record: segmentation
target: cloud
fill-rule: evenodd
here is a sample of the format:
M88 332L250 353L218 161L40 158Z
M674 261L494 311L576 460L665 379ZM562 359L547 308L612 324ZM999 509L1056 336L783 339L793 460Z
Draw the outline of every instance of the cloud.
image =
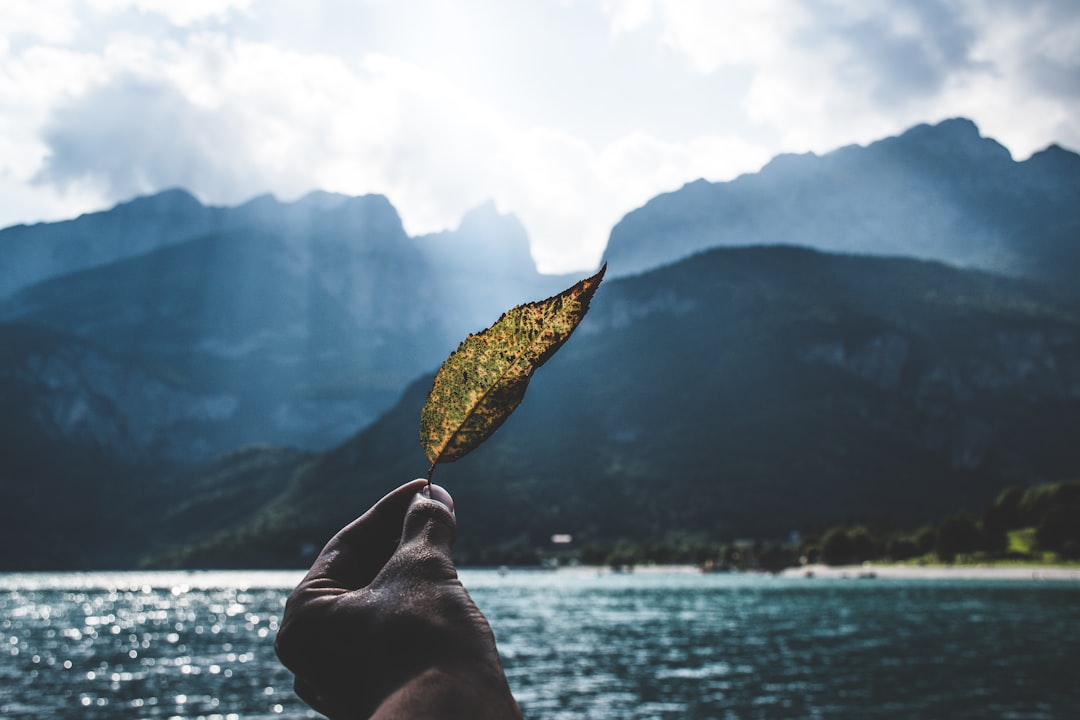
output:
M36 2L10 2L0 3L0 48L7 48L13 41L29 39L60 43L71 41L77 34L80 24L72 11L71 0L40 0Z
M207 20L222 21L234 12L250 10L254 0L88 0L91 7L100 12L111 13L130 9L143 13L161 15L171 23L179 27L188 27Z
M826 3L810 25L800 30L799 37L805 56L810 56L825 48L833 48L835 74L842 83L853 88L867 90L872 104L888 109L902 106L920 98L932 97L942 90L950 75L971 70L975 65L969 56L975 35L961 18L947 9L944 2L929 0L920 3L897 7L887 14L871 10L874 6L866 4Z
M1080 36L1080 5L1068 0L1033 2L1023 4L986 0L972 8L971 16L978 38L972 54L991 68L955 91L954 104L970 110L984 132L999 138L1019 157L1024 157L1054 141L1074 149L1080 149L1080 126L1075 122L1080 113L1080 46L1075 40Z
M57 111L43 132L51 152L34 180L64 189L73 184L86 183L100 187L108 197L123 198L155 191L164 187L199 187L200 191L218 195L233 184L230 159L222 150L229 147L232 133L228 123L217 122L209 114L194 107L172 87L145 83L139 79L121 77L85 95Z
M0 3L0 218L9 222L29 221L70 216L99 207L108 199L94 188L71 186L64 194L53 188L33 185L31 180L50 151L40 132L54 108L83 92L101 67L100 57L64 47L78 35L81 24L70 12L70 3L63 0L44 0L36 3L22 2Z
M1080 91L1080 44L1080 6L1068 0L1041 0L1020 4L999 0L935 0L906 4L844 0L765 0L753 3L712 3L705 0L655 0L644 10L642 0L610 3L612 30L647 32L683 56L690 71L712 75L726 69L742 70L749 75L749 90L740 103L750 119L776 131L784 149L822 151L855 141L864 142L899 131L915 123L966 114L1023 156L1057 139L1077 147L1080 130L1064 121L1080 109L1074 99Z
M155 0L46 0L0 5L0 220L31 212L58 217L172 186L185 186L208 203L231 204L270 191L287 200L317 188L351 194L381 193L390 197L412 235L456 226L465 211L491 198L526 224L539 266L546 271L588 270L599 260L611 226L636 205L699 177L720 181L756 169L778 152L825 151L894 134L914 124L965 114L1021 156L1055 141L1080 148L1075 118L1080 110L1080 6L1067 1L937 0L902 5L850 0L759 0L753 3L718 3L707 0L625 0L508 6L485 2L423 6L440 12L437 28L402 3L315 1L301 11L276 0L174 3ZM38 6L57 14L54 25ZM484 23L498 17L498 33Z
M48 151L33 179L60 192L94 186L113 201L176 186L188 188L205 201L229 205L268 191L287 199L317 188L352 194L385 193L402 214L408 232L418 234L456 226L464 212L490 198L504 211L517 213L529 231L537 263L545 272L592 268L599 260L611 228L628 209L734 158L759 165L768 158L764 150L732 138L706 137L687 145L662 141L638 130L595 146L574 134L548 128L518 125L443 74L393 57L372 53L353 65L335 57L284 50L268 44L234 40L219 32L202 32L174 42L154 43L136 36L117 36L104 50L97 78L50 112L41 134Z
M642 131L626 134L596 149L576 136L536 129L508 144L507 161L497 197L500 207L509 207L519 214L528 230L544 240L534 246L534 256L542 270L559 271L596 267L612 227L629 211L659 193L674 190L690 179L710 176L716 167L759 167L768 160L768 151L736 136L705 135L689 143L664 142Z
M923 119L913 105L940 92L951 74L973 66L968 56L973 34L939 3L930 2L883 11L881 4L830 0L811 2L776 0L739 4L692 1L655 3L653 26L659 41L685 56L689 70L703 74L716 74L730 67L748 74L748 91L740 103L751 120L775 129L789 150L825 149L856 140L872 138Z

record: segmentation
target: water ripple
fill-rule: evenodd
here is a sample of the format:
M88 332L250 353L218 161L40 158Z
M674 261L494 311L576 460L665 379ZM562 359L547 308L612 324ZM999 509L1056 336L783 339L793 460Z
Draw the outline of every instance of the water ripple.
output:
M1080 699L1073 677L1080 652L1080 586L1073 584L966 582L780 580L756 576L616 575L471 571L461 575L495 630L510 682L529 719L582 719L1001 717L1035 719L1073 718ZM317 717L292 694L290 674L274 658L272 642L287 594L300 576L294 573L133 573L0 575L0 717L13 719L71 716L83 718L246 718Z

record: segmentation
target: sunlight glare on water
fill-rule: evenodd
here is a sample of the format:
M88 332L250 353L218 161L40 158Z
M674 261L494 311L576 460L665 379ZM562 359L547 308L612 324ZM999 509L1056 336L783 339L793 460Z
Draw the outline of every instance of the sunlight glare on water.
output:
M786 579L752 575L614 574L589 571L500 573L463 570L462 579L493 626L511 686L529 719L580 719L999 717L1042 719L1073 718L1080 699L1073 675L1080 652L1080 583ZM286 597L303 573L283 572L0 574L0 717L8 719L63 717L215 719L317 717L292 692L292 677L274 657L273 642Z
M2 575L0 581L0 637L5 640L7 658L0 656L0 716L7 718L73 717L92 718L149 718L154 717L203 718L314 716L292 693L292 676L274 659L272 644L288 590L299 580L301 573L214 573L91 573Z

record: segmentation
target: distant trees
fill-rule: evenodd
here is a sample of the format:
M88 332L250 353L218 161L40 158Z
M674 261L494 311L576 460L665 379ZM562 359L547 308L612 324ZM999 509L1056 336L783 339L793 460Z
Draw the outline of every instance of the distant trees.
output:
M663 564L695 565L709 571L758 570L773 572L798 564L798 548L788 543L748 541L722 543L675 537L665 541L638 543L624 539L611 544L590 543L581 548L573 559L585 565L605 566L622 570L642 565ZM569 557L558 558L560 563L568 562Z
M833 528L826 532L822 539L820 551L822 561L828 564L850 564L859 563L879 557L879 541L868 527L861 525L850 529L841 527Z
M1080 482L1064 483L1033 488L1024 494L1018 505L1018 516L1025 525L1034 525L1036 544L1041 549L1054 552L1068 559L1080 559Z
M828 528L816 542L812 537L807 546L819 550L821 562L834 565L852 564L872 560L902 561L925 557L951 563L961 557L978 557L984 559L1041 559L1031 553L1051 553L1059 559L1080 560L1080 480L1023 488L1011 487L1002 491L977 518L966 512L959 512L944 519L936 525L926 525L915 531L885 531L866 524ZM1010 535L1035 537L1032 547L1010 545Z
M940 559L946 562L952 562L959 554L970 554L980 551L989 549L984 541L985 537L984 528L973 519L971 515L965 512L960 512L944 519L939 526L935 549Z
M1080 560L1080 480L1026 488L1006 488L977 515L960 511L938 522L913 529L884 528L867 522L831 527L819 534L804 534L799 541L771 542L748 540L717 543L697 534L672 534L663 540L644 542L627 539L610 542L593 541L557 552L533 544L524 534L478 554L474 552L464 558L464 564L491 565L526 565L579 563L625 569L648 564L692 564L711 571L734 570L759 570L773 572L802 563L818 561L833 565L857 564L868 561L908 561L919 560L945 562L1004 559L1025 560Z

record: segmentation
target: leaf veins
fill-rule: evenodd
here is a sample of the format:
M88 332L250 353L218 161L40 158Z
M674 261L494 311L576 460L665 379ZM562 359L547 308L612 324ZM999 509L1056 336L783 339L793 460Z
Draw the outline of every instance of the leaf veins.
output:
M517 306L506 312L489 328L477 334L470 334L444 362L437 374L421 414L420 431L421 442L432 465L457 460L478 446L498 428L521 402L534 371L546 362L565 342L583 318L606 270L606 263L598 273L545 300Z

